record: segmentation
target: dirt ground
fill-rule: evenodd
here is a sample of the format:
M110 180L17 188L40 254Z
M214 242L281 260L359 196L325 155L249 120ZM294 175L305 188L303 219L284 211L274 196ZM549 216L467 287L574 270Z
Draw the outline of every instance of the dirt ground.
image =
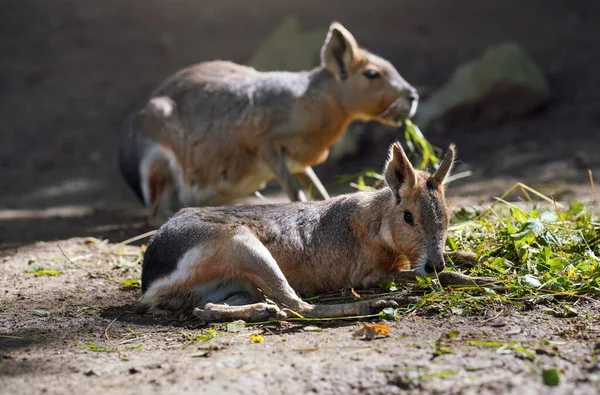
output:
M140 290L123 290L118 283L129 278L140 278L139 247L120 247L95 240L78 238L60 241L60 246L74 263L67 262L54 242L42 242L15 250L5 250L0 259L3 268L0 283L3 295L0 307L0 392L8 394L33 393L57 394L72 393L228 393L251 394L278 393L356 393L377 394L410 393L525 393L596 394L600 388L600 363L597 356L600 331L600 302L576 305L579 315L574 318L555 318L538 305L527 311L517 307L490 306L484 317L463 317L457 314L441 317L419 315L389 324L393 333L388 337L366 341L353 338L353 332L360 327L355 320L319 325L323 331L312 331L310 325L289 323L247 327L243 332L229 333L221 325L215 337L207 341L191 340L189 335L203 334L193 321L177 323L137 314L132 311ZM562 383L557 387L546 387L542 382L541 369L558 368ZM490 341L522 345L532 352L530 358L518 352L480 345ZM58 276L36 276L24 272L35 264L64 273ZM440 337L449 353L436 356ZM252 343L251 334L264 334L264 343ZM450 339L443 338L453 331L459 331L458 336Z
M455 171L472 170L473 176L450 185L451 204L475 204L499 195L518 180L563 199L586 198L589 193L587 168L600 175L600 74L596 72L600 59L600 3L594 0L465 1L313 1L107 0L100 2L66 0L0 0L0 309L0 393L129 393L136 392L313 393L598 393L600 369L594 351L598 341L600 308L592 302L578 306L577 318L559 318L546 314L540 306L526 312L519 307L491 306L485 317L421 316L390 323L393 335L368 342L351 338L358 325L355 321L326 325L322 332L306 331L306 325L272 325L236 333L218 332L217 337L206 342L186 340L185 334L201 334L192 322L182 325L131 313L140 290L124 291L115 281L139 277L139 247L119 247L75 237L93 236L114 243L148 230L142 209L118 174L116 152L122 119L142 101L155 84L179 68L203 60L228 59L244 63L285 15L296 14L307 28L323 27L337 19L353 32L361 44L392 61L403 75L425 95L441 85L456 66L480 54L487 46L511 39L522 44L547 75L554 98L545 108L525 118L500 124L472 124L427 131L427 137L438 147L456 141L462 163ZM338 175L381 166L389 142L402 137L396 129L371 126L358 155L314 169L330 185ZM536 352L533 361L508 350L468 345L471 340L515 341ZM553 367L561 371L561 385L552 389L542 384L540 369ZM454 329L461 335L448 341L451 353L434 357L436 340ZM54 277L23 273L36 264L65 273ZM264 343L250 343L251 333L264 333ZM56 246L56 239L75 264L67 263ZM274 200L282 199L276 187L266 192Z

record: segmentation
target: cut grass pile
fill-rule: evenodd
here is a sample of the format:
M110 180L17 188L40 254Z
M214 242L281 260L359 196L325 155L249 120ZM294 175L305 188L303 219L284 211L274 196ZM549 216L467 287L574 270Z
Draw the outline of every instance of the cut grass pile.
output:
M541 203L528 208L502 201L502 205L480 212L474 209L464 208L455 211L447 242L448 250L474 252L479 259L469 274L475 276L488 276L497 278L498 289L484 287L468 290L435 288L431 285L431 291L424 296L430 300L429 308L448 309L456 313L481 311L493 305L516 304L524 306L544 302L554 314L561 316L577 315L577 303L583 299L595 301L600 294L600 223L591 206L580 202L574 203L563 209L556 204L546 206Z

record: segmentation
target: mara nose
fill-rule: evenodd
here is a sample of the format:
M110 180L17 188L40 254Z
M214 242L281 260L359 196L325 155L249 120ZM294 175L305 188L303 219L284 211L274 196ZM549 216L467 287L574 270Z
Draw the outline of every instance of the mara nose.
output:
M442 272L445 266L445 262L443 258L442 259L432 260L428 260L425 265L425 272L429 274L436 272Z
M419 100L419 96L417 90L413 88L410 88L407 93L407 97L411 102L415 102Z

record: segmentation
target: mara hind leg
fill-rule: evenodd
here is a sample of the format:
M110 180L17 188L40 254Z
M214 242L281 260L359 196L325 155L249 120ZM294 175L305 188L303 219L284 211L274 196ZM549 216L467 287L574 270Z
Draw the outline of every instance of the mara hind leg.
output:
M262 302L264 299L257 289L249 289L254 286L242 280L243 285L237 287L237 289L233 289L231 285L235 286L235 282L230 282L230 288L225 298L221 298L217 295L207 295L200 301L199 305L204 307L195 307L193 313L197 317L205 321L218 321L242 319L249 322L266 320L270 318L281 316L283 319L284 315L278 306Z
M249 322L265 321L274 318L284 318L287 316L278 306L271 304L261 302L257 303L251 303L243 302L243 304L241 299L234 302L230 301L226 301L218 304L212 303L208 303L202 308L195 308L193 314L204 321L219 321L242 320Z

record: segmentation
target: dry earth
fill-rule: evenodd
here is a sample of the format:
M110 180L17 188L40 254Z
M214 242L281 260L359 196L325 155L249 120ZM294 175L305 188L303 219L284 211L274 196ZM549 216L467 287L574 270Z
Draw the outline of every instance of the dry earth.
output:
M122 247L92 239L60 240L60 245L73 264L63 257L55 242L43 242L2 252L0 286L3 293L0 306L0 392L8 394L121 393L233 393L237 394L290 393L355 393L378 394L403 393L520 393L597 394L600 387L600 364L598 360L600 309L598 302L580 303L576 308L580 314L573 318L558 318L546 313L541 305L531 308L490 306L484 316L473 317L448 314L437 316L419 314L389 323L392 335L368 341L353 338L353 332L360 327L357 320L317 323L286 322L246 327L242 332L229 333L224 325L218 325L215 337L206 341L195 339L205 331L195 321L173 322L132 312L140 290L124 290L118 283L129 278L140 278L139 247ZM522 345L533 353L529 357L510 348L504 350L483 345L470 345L470 341L491 341ZM558 368L562 382L557 388L543 385L541 369ZM24 272L35 264L64 273L57 276L37 276ZM252 343L251 334L263 334L264 343ZM448 353L435 356L440 347L448 349ZM458 337L446 338L451 331L458 331ZM310 324L316 324L323 331L313 331ZM435 345L441 337L445 345Z

